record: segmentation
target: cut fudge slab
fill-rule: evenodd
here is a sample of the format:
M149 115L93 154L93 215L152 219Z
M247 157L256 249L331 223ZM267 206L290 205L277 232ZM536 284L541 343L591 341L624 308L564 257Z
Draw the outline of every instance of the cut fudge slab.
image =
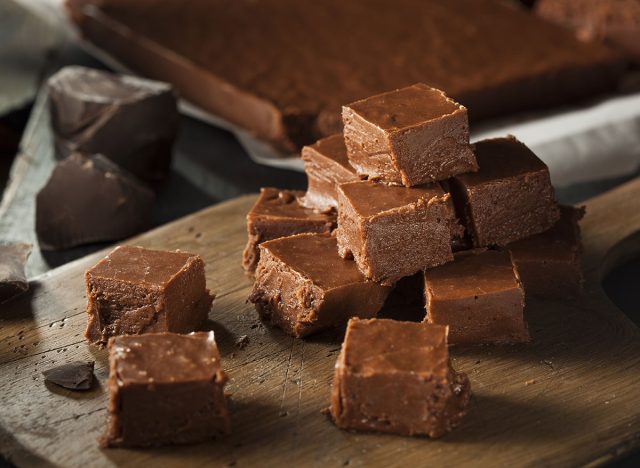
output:
M339 185L339 214L337 236L340 255L345 258L353 256L361 272L369 279L390 284L405 276L409 276L425 268L433 267L453 260L451 245L452 231L456 218L448 201L449 197L438 184L410 188L399 186L392 186L366 181L361 181Z
M484 250L457 253L452 263L424 271L425 281L426 321L431 324L449 325L449 341L453 344L504 343L529 342L529 335L523 313L524 309L524 292L516 269L512 263L508 252Z
M184 98L288 152L341 130L340 109L344 104L421 81L443 90L470 110L471 120L533 108L550 107L614 88L623 68L617 54L600 44L578 42L572 33L513 6L511 2L459 0L320 0L312 1L286 0L236 1L231 8L229 0L190 0L186 9L184 0L67 0L68 9L83 36L139 73L174 83Z
M331 232L335 226L335 215L330 213L320 213L314 210L301 206L297 200L305 194L300 191L281 190L273 188L262 188L259 197L247 216L248 241L243 254L243 266L247 274L253 274L258 263L260 254L258 246L261 242L301 233L316 233Z
M175 92L170 84L129 76L118 75L104 71L78 66L64 67L48 80L49 104L58 157L63 158L74 152L90 154L100 153L143 180L157 180L165 177L169 173L172 154L172 147L178 130L178 114Z
M131 174L101 155L84 155L74 153L65 159L57 163L49 179L36 198L36 231L41 249L46 250L64 249L79 245L105 241L115 241L127 238L150 228L153 223L155 196L152 190Z
M463 416L470 397L470 385L466 374L455 372L450 363L447 345L447 326L377 319L365 320L351 319L348 325L341 352L336 363L330 412L335 423L340 428L367 431L376 431L406 435L425 435L433 438L440 437L457 426Z
M475 143L474 147L480 170L476 173L462 174L452 179L450 185L455 202L460 206L458 211L464 213L466 226L475 246L480 247L496 245L503 246L509 243L548 230L559 218L559 209L554 197L554 192L547 167L528 147L511 136L486 140Z
M302 150L302 158L308 179L308 188L306 194L300 201L303 206L323 211L327 211L338 208L337 186L343 183L358 180L358 176L348 160L343 134L337 134L320 140L311 146L305 146Z
M213 332L183 335L170 333L155 333L138 336L118 336L108 340L110 372L108 381L109 397L109 424L101 444L107 447L136 447L156 445L195 443L229 432L229 420L224 393L224 388L227 378L221 367L221 362Z
M510 252L524 286L526 294L559 299L578 296L582 292L583 276L581 266L581 249L580 228L578 222L584 214L584 208L575 208L561 205L561 218L552 228L545 232L510 244L506 247Z
M625 53L631 59L640 64L640 0L619 0L615 1L589 0L539 0L535 5L535 11L541 17L557 24L574 30L578 38L586 42L601 41L617 48Z
M300 234L266 242L260 245L261 256L256 273L256 278L249 300L254 304L261 318L298 338L326 328L345 324L350 317L374 318L392 289L366 280L358 270L354 262L338 257L336 238L326 234Z
M185 333L193 331L206 319L214 297L206 287L204 263L198 255L177 251L173 252L153 250L132 246L119 246L84 274L88 301L87 308L88 321L85 336L89 342L105 344L110 336L167 331Z
M385 182L413 186L446 179L457 174L474 171L479 169L469 143L469 131L467 109L450 99L441 91L422 84L412 86L363 99L343 107L344 137L350 162L359 174L373 180L379 179Z

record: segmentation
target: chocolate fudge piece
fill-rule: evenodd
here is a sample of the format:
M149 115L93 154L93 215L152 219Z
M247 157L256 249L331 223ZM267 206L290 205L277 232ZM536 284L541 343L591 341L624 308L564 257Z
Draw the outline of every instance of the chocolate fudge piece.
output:
M220 357L213 332L201 332L184 335L169 333L155 333L138 336L120 336L109 339L109 424L102 442L105 447L135 447L193 443L203 441L229 432L229 421L224 392L227 376L222 370Z
M459 211L464 213L466 227L476 247L493 246L503 246L509 243L548 230L559 218L559 209L555 200L548 168L531 150L512 136L503 138L489 139L475 143L474 147L480 168L477 173L462 174L452 179L450 184L454 202L460 205Z
M214 297L206 287L204 263L199 256L185 252L151 250L134 246L119 246L84 274L88 301L87 308L88 321L85 336L92 343L104 344L110 336L170 331L169 332L185 333L193 331L206 319Z
M177 133L178 121L176 98L173 87L169 84L77 66L70 66L62 69L49 79L48 86L51 119L58 157L63 158L76 151L89 154L100 153L143 180L153 181L164 178L169 173L172 154L172 147Z
M365 320L351 319L348 325L341 352L336 363L330 411L335 424L340 428L367 431L376 431L406 435L425 435L433 438L440 437L457 426L464 415L470 396L470 384L466 375L455 371L451 366L447 345L447 326L377 319Z
M529 341L529 335L523 313L524 307L524 291L516 268L512 263L508 252L487 250L456 253L455 262L425 271L424 275L425 281L426 321L431 324L449 325L449 343L456 344L499 343L516 343Z
M578 221L584 216L584 208L575 208L561 205L561 218L552 228L545 232L510 244L506 247L511 253L512 260L516 266L525 289L525 293L543 297L558 299L579 296L582 291L583 277L581 266L581 255L582 249Z
M471 120L501 115L532 108L549 107L615 88L623 69L619 55L604 46L579 42L570 32L501 1L443 0L318 0L310 2L295 0L266 0L228 4L228 0L190 0L188 8L184 8L184 0L67 0L68 9L84 37L141 74L174 83L182 96L206 110L244 128L288 153L341 130L340 109L344 104L421 81L442 90L469 109Z
M409 276L425 268L433 267L453 260L451 247L452 227L456 220L449 201L449 197L438 184L410 188L399 186L393 186L367 181L361 181L339 185L339 203L337 237L340 256L347 258L353 256L361 272L369 279L390 284L405 276Z
M336 238L328 234L300 234L266 242L260 245L261 254L255 277L255 282L249 300L254 304L261 318L296 337L302 337L326 328L342 325L353 316L366 318L375 317L392 288L366 280L358 270L354 262L340 258L337 252Z
M450 99L441 91L422 84L412 86L363 99L343 107L344 137L350 163L361 176L390 183L413 186L446 179L457 174L476 171L478 167L469 143L469 128L466 108Z
M308 188L305 196L300 199L300 203L304 206L322 211L329 211L338 207L337 185L360 179L348 160L346 148L342 134L337 134L326 138L322 139L310 146L305 146L302 150L302 158L308 179Z
M598 0L539 0L535 6L535 12L541 17L557 24L574 30L578 38L584 41L600 41L617 48L622 51L637 63L640 63L640 0L618 0L614 1Z
M331 232L335 226L335 215L330 213L320 213L304 207L299 204L298 199L303 196L303 192L299 191L281 190L273 188L262 188L258 199L247 215L247 222L248 240L243 255L243 266L246 273L250 275L254 273L259 260L259 244L265 241L301 233L316 233Z
M36 231L41 249L50 250L62 249L95 242L120 240L149 229L152 225L155 200L155 195L145 184L101 155L83 156L77 152L57 163L49 179L36 198Z
M89 390L92 386L94 378L93 374L95 362L93 361L86 362L76 361L77 362L66 363L44 371L45 382L49 382L70 390Z
M29 289L29 284L25 272L25 266L32 249L32 245L25 243L8 243L0 242L0 303L6 302L16 296L25 292Z

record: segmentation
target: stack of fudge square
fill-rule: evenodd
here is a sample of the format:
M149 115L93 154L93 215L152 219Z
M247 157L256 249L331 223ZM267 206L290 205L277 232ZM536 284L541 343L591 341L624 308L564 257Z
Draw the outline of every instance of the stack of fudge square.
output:
M334 378L331 415L338 427L438 437L456 425L470 396L468 380L449 366L447 345L523 343L531 340L524 315L525 295L559 298L580 294L581 284L579 220L584 211L557 204L547 167L529 148L512 136L470 143L467 109L436 89L418 84L351 103L343 107L344 133L325 138L301 150L309 185L306 193L265 187L247 217L248 240L242 263L247 274L255 278L250 300L263 320L298 338L349 322ZM420 323L375 318L394 288L406 288L409 284L419 291L425 319ZM383 386L408 396L397 400L376 390ZM424 383L433 377L438 383L434 388ZM443 355L448 365L441 367Z

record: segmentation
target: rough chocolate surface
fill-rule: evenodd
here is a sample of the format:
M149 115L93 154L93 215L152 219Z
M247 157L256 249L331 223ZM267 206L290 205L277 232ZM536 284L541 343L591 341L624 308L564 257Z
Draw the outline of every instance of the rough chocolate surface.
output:
M392 186L366 181L360 181L339 185L339 212L338 227L336 231L340 256L347 258L353 256L361 272L369 279L389 285L403 277L412 275L420 270L442 264L452 260L451 240L456 220L451 206L448 202L449 197L439 185L427 185L409 188L400 186Z
M584 41L601 41L619 49L636 62L640 64L640 0L619 0L613 1L591 0L539 0L535 6L536 13L543 18L557 24L574 30L578 38Z
M77 361L54 367L43 372L45 378L45 382L49 382L71 390L87 390L91 388L93 383L94 377L93 373L94 369L94 361L86 362Z
M413 186L446 179L461 173L476 171L478 167L469 143L469 133L467 109L448 98L442 91L421 84L412 86L363 99L343 107L344 137L350 162L359 174L372 180L380 180L389 183Z
M254 303L261 318L294 336L301 337L328 327L343 325L350 318L356 316L366 318L375 317L392 289L366 280L358 270L354 262L340 258L337 252L336 238L326 234L300 234L261 243L261 256L256 273L256 279L249 300Z
M303 197L303 192L297 191L282 190L273 188L262 188L258 199L247 215L247 222L248 240L243 255L243 266L247 274L253 274L258 263L260 254L259 246L262 242L278 238L306 232L311 233L317 233L330 232L335 226L335 215L331 213L320 213L314 210L301 206L298 199Z
M547 167L528 147L511 136L503 138L489 139L478 142L473 145L480 168L478 172L459 175L452 179L450 185L455 203L459 204L458 211L464 214L466 227L476 247L482 247L495 245L503 246L509 243L548 230L559 218L559 212Z
M109 340L109 424L102 442L106 447L135 447L156 445L193 443L209 439L229 432L229 420L224 393L224 388L227 378L221 367L221 362L213 332L184 335L169 333L157 333L138 336L118 336Z
M578 296L582 291L583 276L581 265L581 247L579 220L584 216L584 208L576 208L565 206L560 206L561 216L559 221L550 229L542 233L510 244L506 247L510 252L524 286L526 294L549 298L562 299Z
M336 425L340 428L393 433L404 435L424 435L435 438L440 437L457 426L463 416L470 397L470 384L465 374L455 372L450 363L447 345L447 327L417 323L375 319L369 320L352 319L349 323L340 355L336 364L332 391L331 414Z
M214 297L206 287L204 263L199 256L179 251L173 252L152 250L131 246L119 246L84 274L88 299L87 310L88 320L85 336L92 343L104 344L110 336L170 331L180 333L192 332L206 319Z
M119 0L67 0L67 4L83 35L139 72L175 83L183 96L207 110L245 128L287 152L341 130L340 107L346 103L422 81L443 90L470 109L471 120L537 107L551 106L613 88L622 68L618 56L601 45L581 43L565 30L500 1L450 0L350 0L323 0L303 3L297 0L268 0L230 3L224 0L191 0L185 9L183 0L138 0L130 3ZM110 26L110 20L124 26L124 32ZM82 8L89 4L98 5L93 9Z
M177 132L178 118L176 99L171 85L130 76L118 75L103 71L77 66L65 67L50 78L48 84L51 121L54 132L58 156L63 158L75 151L88 154L100 153L143 180L156 180L164 178L169 173L173 143Z
M29 288L29 284L25 272L25 266L32 249L31 244L23 243L8 243L0 242L0 303L7 301L20 294L26 292Z
M501 343L516 343L529 341L527 325L524 319L524 292L516 269L512 263L508 252L484 250L457 253L453 262L424 272L425 279L426 321L432 324L449 325L449 341L453 344Z
M302 158L308 179L308 186L307 191L300 201L303 206L321 211L330 211L338 208L337 185L360 179L348 160L343 134L336 134L318 141L312 145L302 148Z
M89 243L120 240L149 229L152 225L155 199L154 193L143 183L101 155L83 156L77 152L57 163L48 181L38 194L36 200L36 230L40 247L44 250L62 249Z

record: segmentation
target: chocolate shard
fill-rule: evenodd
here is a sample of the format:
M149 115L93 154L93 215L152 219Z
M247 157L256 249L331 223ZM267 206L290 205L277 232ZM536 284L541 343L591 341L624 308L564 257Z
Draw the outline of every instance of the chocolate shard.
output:
M49 382L71 390L87 390L91 388L94 378L93 372L94 370L94 361L85 362L79 361L73 362L54 367L43 372L45 378L45 382Z
M50 78L48 85L51 121L55 137L56 151L59 158L65 158L75 151L89 154L100 153L143 180L154 181L164 178L170 170L173 143L177 134L178 118L176 99L173 87L169 84L77 66L64 68Z
M0 243L0 303L6 302L16 296L27 291L29 287L25 272L25 266L32 249L32 245L25 243Z
M148 229L152 223L155 195L146 185L101 155L84 156L76 153L56 165L48 182L38 194L36 200L36 230L41 249L46 250L63 249L88 243L119 240Z

